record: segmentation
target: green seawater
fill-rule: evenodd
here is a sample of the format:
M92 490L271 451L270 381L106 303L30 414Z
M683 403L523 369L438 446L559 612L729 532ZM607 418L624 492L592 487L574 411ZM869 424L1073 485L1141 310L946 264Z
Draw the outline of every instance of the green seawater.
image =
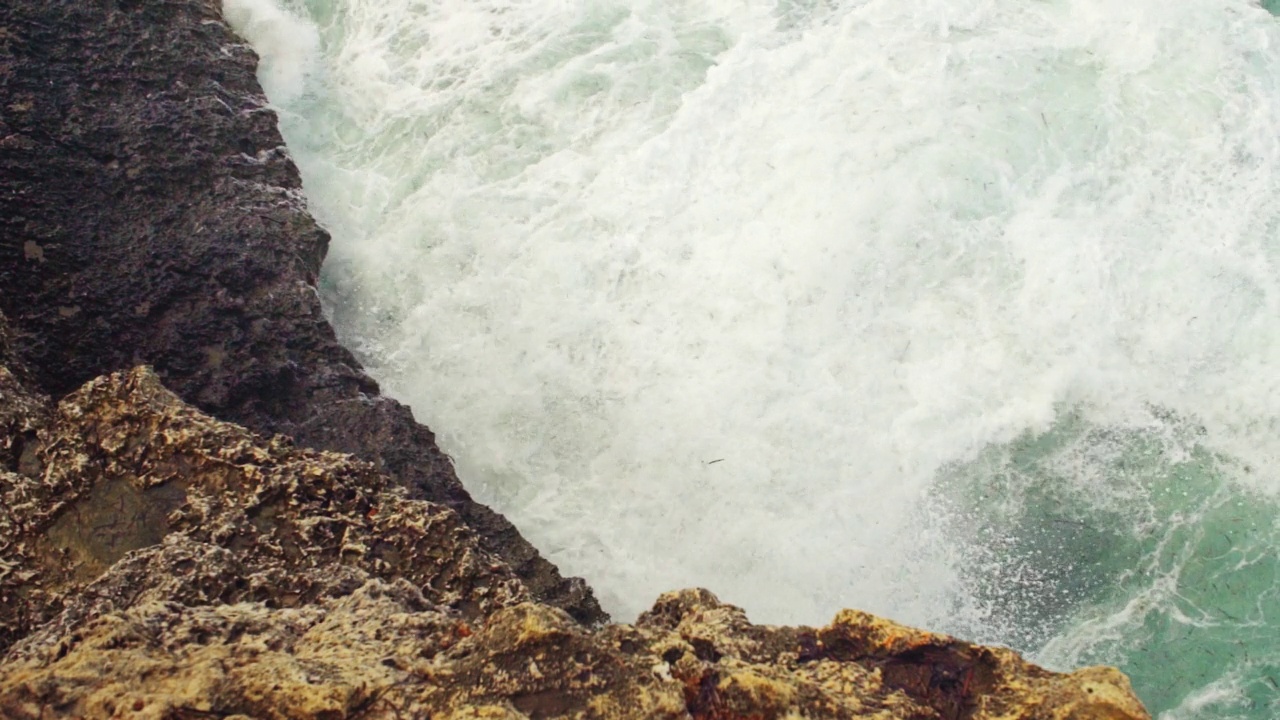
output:
M977 461L948 469L940 489L957 524L950 529L975 549L968 558L972 590L990 613L981 627L970 628L972 634L1029 651L1037 661L1061 668L1112 663L1125 671L1152 712L1166 718L1280 718L1280 508L1274 498L1248 489L1257 471L1204 448L1201 430L1185 419L1154 411L1149 427L1124 429L1097 427L1067 411L1050 431L986 450Z

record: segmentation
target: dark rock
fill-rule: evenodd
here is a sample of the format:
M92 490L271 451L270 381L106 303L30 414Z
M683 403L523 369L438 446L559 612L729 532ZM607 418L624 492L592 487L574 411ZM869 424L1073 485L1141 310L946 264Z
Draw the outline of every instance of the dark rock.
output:
M30 374L17 361L11 352L9 331L4 316L0 312L0 471L37 473L38 469L35 459L33 442L37 431L47 423L48 398L30 389Z
M207 413L263 433L287 434L303 446L353 453L372 462L417 496L450 506L479 534L483 548L505 559L536 596L589 623L606 618L588 588L579 579L564 579L502 516L472 501L428 429L414 422L409 409L379 394L377 385L338 342L323 316L314 285L329 239L306 211L300 181L255 77L256 55L223 24L216 0L49 0L0 4L0 308L10 321L12 352L27 366L35 391L58 398L97 376L142 364L152 365L169 388ZM0 467L17 467L11 448L0 450Z

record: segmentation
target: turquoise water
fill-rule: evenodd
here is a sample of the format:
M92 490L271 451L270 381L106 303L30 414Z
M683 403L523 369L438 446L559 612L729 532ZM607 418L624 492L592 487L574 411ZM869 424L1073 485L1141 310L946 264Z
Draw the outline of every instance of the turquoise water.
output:
M1164 720L1280 717L1280 641L1276 520L1280 486L1280 23L1253 0L1039 0L844 0L768 2L437 0L224 0L227 16L263 56L260 75L303 176L312 209L335 236L321 291L338 331L380 381L436 431L469 489L504 513L565 571L586 576L614 616L629 620L664 589L700 584L745 607L757 622L820 624L847 605L1022 650L1052 667L1116 663Z
M1280 716L1280 650L1275 633L1280 615L1280 532L1275 498L1242 489L1231 478L1255 472L1202 446L1203 430L1180 418L1154 413L1150 428L1122 430L1092 427L1077 414L1067 413L1052 431L985 451L978 461L949 469L941 486L956 533L978 551L968 557L972 591L990 612L963 633L1035 651L1037 659L1052 665L1113 664L1126 670L1152 710L1178 708L1166 717L1262 718Z

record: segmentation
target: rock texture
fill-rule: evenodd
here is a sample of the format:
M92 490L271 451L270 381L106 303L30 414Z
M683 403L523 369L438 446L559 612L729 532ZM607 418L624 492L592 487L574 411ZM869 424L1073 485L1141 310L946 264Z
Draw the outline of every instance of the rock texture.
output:
M1065 676L1031 666L1009 650L976 646L847 610L822 629L753 626L741 611L702 589L668 593L634 624L585 627L560 608L537 602L519 576L446 506L411 497L374 466L347 455L303 449L212 418L167 392L151 369L138 368L93 380L54 407L18 382L0 398L6 444L20 434L28 460L20 472L0 471L0 649L0 717L29 720L53 717L178 719L609 718L735 719L832 718L891 720L1150 720L1121 673L1110 668L1088 668Z
M13 349L31 370L37 391L58 397L99 375L147 363L184 399L212 414L264 433L285 433L304 446L354 453L378 466L414 495L450 506L477 532L485 549L506 559L535 594L589 623L605 619L585 583L564 579L501 516L470 500L428 429L414 422L408 409L378 393L377 386L338 343L323 316L314 285L329 239L306 212L298 175L255 78L256 55L223 24L218 0L20 0L0 4L0 307L13 327Z
M362 570L376 577L410 580L435 602L472 617L500 605L530 599L527 589L504 561L486 551L456 513L437 504L413 500L370 465L345 455L297 449L283 436L260 442L244 428L218 422L189 406L163 388L155 374L144 368L94 380L38 419L42 426L33 443L31 467L37 474L0 477L0 498L9 510L4 535L10 538L9 576L24 581L0 606L27 628L49 619L70 595L103 574L130 551L156 546L172 534L229 551L239 565L264 572L274 587L307 600L315 582L306 578L315 568L337 564ZM169 599L200 591L204 585L183 583L159 596ZM146 587L146 577L130 576L129 592ZM221 595L197 595L200 602L226 601Z

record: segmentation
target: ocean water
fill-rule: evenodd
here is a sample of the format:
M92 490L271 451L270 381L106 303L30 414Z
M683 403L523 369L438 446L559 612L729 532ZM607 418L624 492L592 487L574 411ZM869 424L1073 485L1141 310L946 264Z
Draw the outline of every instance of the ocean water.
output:
M1051 667L1114 663L1130 674L1141 697L1164 720L1280 718L1280 21L1253 0L773 0L223 0L227 17L261 54L260 76L302 173L313 211L334 234L321 292L341 336L389 391L432 427L472 493L504 513L565 572L586 576L615 618L628 621L665 589L705 585L761 622L823 624L841 607L857 607L980 641L1010 644Z

